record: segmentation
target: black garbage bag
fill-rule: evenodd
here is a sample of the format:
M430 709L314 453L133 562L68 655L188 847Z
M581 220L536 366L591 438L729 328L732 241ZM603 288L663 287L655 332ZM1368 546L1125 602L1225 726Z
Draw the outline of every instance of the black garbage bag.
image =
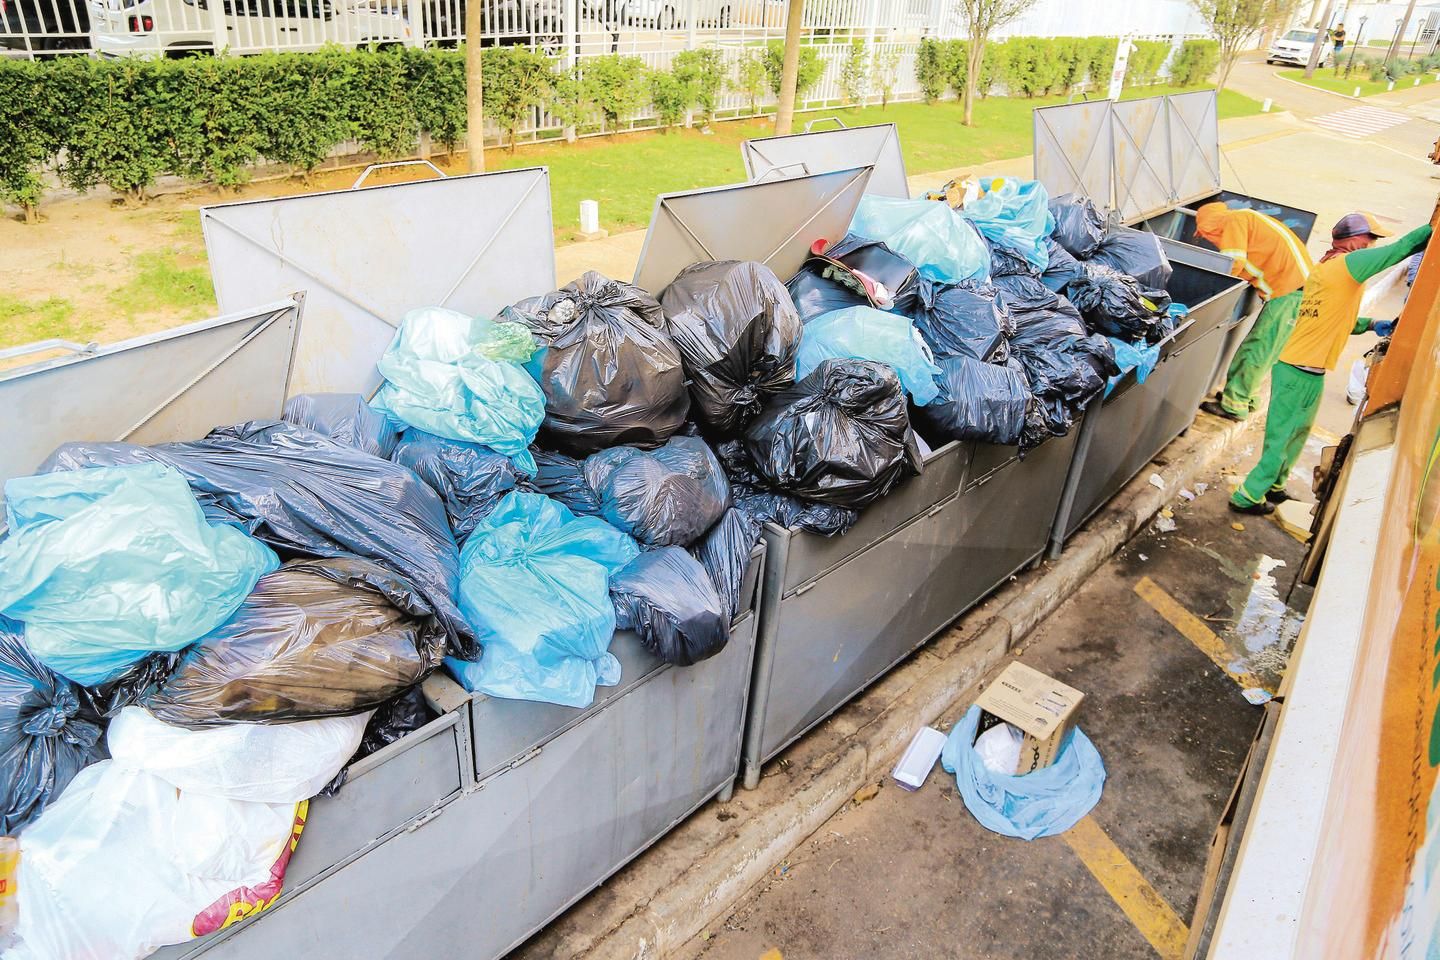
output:
M400 437L391 457L392 461L411 469L443 499L448 520L457 542L462 544L478 523L488 515L503 496L518 485L524 476L516 467L512 458L479 444L442 438L414 428L407 428Z
M1046 286L1039 278L1027 275L1009 275L992 279L992 286L999 291L1002 304L1014 315L1027 311L1047 311L1057 309L1061 299L1060 295Z
M1049 209L1056 223L1051 235L1063 248L1075 258L1084 259L1091 257L1099 247L1106 234L1106 220L1090 199L1073 193L1068 193L1051 199Z
M153 461L171 465L185 476L209 520L236 524L276 550L283 559L357 556L375 561L409 582L422 595L446 630L452 653L466 659L478 659L480 650L454 599L459 577L458 553L440 496L408 468L337 443L317 433L280 421L256 421L214 429L204 440L144 446L122 443L71 443L60 446L42 466L42 472Z
M814 254L806 261L803 270L837 283L853 291L862 298L861 302L879 309L906 313L912 309L923 278L913 263L881 241L848 233L842 240Z
M735 440L720 444L714 449L730 479L734 508L759 526L769 523L830 537L846 533L859 519L859 510L809 500L771 490L756 470L741 441Z
M917 411L917 422L925 436L944 440L979 441L1007 445L1020 443L1032 397L1024 374L1005 365L986 363L968 356L960 355L937 360L942 372L938 379L940 394L936 400Z
M400 433L385 415L375 410L359 394L317 393L296 395L285 402L282 414L283 420L326 436L335 441L384 459L390 459Z
M986 242L990 250L990 271L992 278L1011 276L1035 276L1038 272L1024 255L1005 245L987 239Z
M806 323L826 313L868 303L867 298L847 286L804 268L788 282L787 287L802 323Z
M360 748L350 763L376 752L418 730L438 717L438 713L431 708L425 697L421 686L415 685L381 706L372 717L366 727Z
M157 718L182 727L204 727L237 722L285 722L372 710L419 682L443 660L447 640L427 601L403 579L375 562L353 557L292 561L263 578L229 620L185 649L170 677L139 700Z
M660 301L671 336L683 359L696 420L714 433L727 437L739 431L760 410L764 397L795 382L795 361L804 328L787 288L767 266L751 261L698 262L684 269L661 294Z
M872 361L832 358L824 361L790 389L776 395L746 431L743 443L754 467L772 489L824 503L859 509L888 493L901 479L921 471L921 455L909 422L906 395L893 368Z
M582 463L585 481L598 497L600 517L646 546L687 546L719 520L731 503L729 483L719 462L702 438L690 436L675 436L658 449L648 452L631 447L616 447L591 456Z
M1112 268L1137 280L1142 287L1154 290L1166 290L1173 271L1159 236L1153 233L1125 228L1116 228L1109 231L1090 260Z
M666 330L659 302L641 289L591 271L557 291L523 300L502 310L499 320L525 324L545 347L539 380L546 398L546 415L539 434L540 444L579 457L619 444L657 447L683 425L690 404L680 352Z
M1008 337L1014 328L1014 322L1001 300L998 289L989 284L966 281L955 283L933 282L925 279L921 287L916 310L909 315L925 341L937 358L964 356L984 361L1002 360Z
M751 558L751 553L760 537L761 523L738 508L731 508L702 538L690 546L689 551L705 569L727 616L727 622L732 621L739 613L742 583Z
M728 640L730 618L703 565L682 548L669 546L642 553L611 579L610 587L618 628L635 630L645 648L665 662L682 666L691 665L718 654Z
M100 727L84 705L81 689L37 660L23 642L23 625L0 615L0 774L4 774L0 784L0 835L13 836L58 797L81 768L105 756L100 741Z
M1058 293L1063 292L1069 283L1083 276L1084 264L1073 256L1051 236L1045 240L1049 256L1048 266L1041 276L1041 282L1047 289Z
M599 494L587 481L584 470L584 460L580 460L555 452L532 447L531 451L537 465L536 475L522 483L522 487L529 488L561 502L577 515L600 516L602 508Z
M1168 315L1169 297L1161 292L1158 302L1149 298L1136 280L1096 261L1083 264L1082 276L1072 281L1066 289L1067 296L1082 313L1089 328L1093 331L1122 339L1157 341L1169 331Z
M1076 310L1060 297L1059 308L1055 310L1028 311L1017 315L1017 332L1011 341L1012 357L1023 368L1044 417L1047 431L1056 437L1065 435L1091 400L1102 392L1109 377L1119 372L1112 344L1102 335L1088 333Z

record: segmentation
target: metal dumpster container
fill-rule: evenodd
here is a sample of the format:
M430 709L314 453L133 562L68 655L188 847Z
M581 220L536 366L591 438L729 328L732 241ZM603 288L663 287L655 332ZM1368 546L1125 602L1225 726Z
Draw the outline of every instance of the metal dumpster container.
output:
M280 416L302 320L302 299L297 297L103 348L58 345L64 356L0 373L0 407L17 413L7 422L5 451L0 456L0 481L30 473L57 445L70 440L124 440L144 444L201 438L214 425ZM394 837L425 822L475 784L467 693L439 673L423 683L424 696L437 717L425 726L349 767L346 787L336 796L316 798L300 845L286 872L286 895L303 890ZM50 342L3 352L6 359L56 347ZM325 927L325 918L315 917L310 922Z
M473 696L439 673L423 687L438 719L353 766L337 797L316 799L278 902L209 938L168 948L156 956L377 958L441 953L492 960L528 937L715 794L730 787L737 769L756 629L763 543L752 556L743 610L722 653L691 668L671 668L646 653L634 633L618 632L611 647L624 667L622 681L583 710ZM223 305L268 305L103 350L74 345L73 355L0 375L0 402L21 414L6 428L5 476L27 473L59 442L78 439L153 442L199 438L215 425L279 415L286 397L302 391L370 391L379 382L374 366L406 309L439 304L490 316L506 303L556 287L547 173L522 170L206 208L202 216L217 294Z
M1159 363L1142 384L1130 372L1107 398L1091 402L1079 429L1077 444L1056 521L1056 544L1061 543L1133 478L1149 461L1189 426L1207 390L1246 287L1236 278L1177 261L1167 291L1175 302L1189 306L1189 316L1162 346Z

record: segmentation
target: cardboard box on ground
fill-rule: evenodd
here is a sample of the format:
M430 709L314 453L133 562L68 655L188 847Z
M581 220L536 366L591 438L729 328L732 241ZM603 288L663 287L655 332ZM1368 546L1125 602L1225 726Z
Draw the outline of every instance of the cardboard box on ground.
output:
M1019 662L1011 662L977 699L975 704L981 708L978 732L982 734L997 724L1008 721L1025 735L1014 774L1021 775L1049 766L1058 756L1065 737L1071 729L1084 694Z

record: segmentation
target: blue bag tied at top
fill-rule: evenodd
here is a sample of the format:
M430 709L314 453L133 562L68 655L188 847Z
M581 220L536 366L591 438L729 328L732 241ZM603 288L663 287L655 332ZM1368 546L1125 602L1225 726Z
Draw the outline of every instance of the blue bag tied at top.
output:
M612 685L619 682L619 662L607 651L617 625L609 590L609 580L640 553L635 541L597 517L577 517L562 504L541 494L511 492L474 529L461 552L460 607L483 648L479 662L447 658L447 668L467 690L502 698L542 701L579 708L591 704L596 685Z
M989 280L990 252L985 242L972 224L944 203L926 200L906 200L866 195L860 200L849 231L868 239L881 241L915 265L922 274L934 280L954 282L970 279L981 281Z
M1051 233L1055 222L1050 212L1048 191L1038 181L1013 178L981 178L980 185L985 192L977 199L966 204L959 212L990 242L1006 247L1022 256L1038 273L1045 269L1050 260L1045 240Z
M1089 813L1099 800L1107 774L1097 749L1078 727L1068 733L1053 764L1021 776L994 773L985 766L975 748L981 709L973 704L951 731L941 754L942 768L956 776L957 785L967 808L984 827L1002 835L1029 840L1063 833Z
M0 544L0 613L25 623L25 642L39 660L56 672L82 685L97 685L116 676L151 652L179 650L228 620L263 575L278 569L278 558L269 548L231 525L208 523L185 478L175 469L156 463L86 469L11 479L4 485L9 534Z
M893 369L916 405L925 406L940 394L936 379L941 373L928 346L911 320L899 314L883 312L868 306L855 306L827 313L806 323L797 360L797 376L802 379L827 359L849 359L868 360L885 364Z

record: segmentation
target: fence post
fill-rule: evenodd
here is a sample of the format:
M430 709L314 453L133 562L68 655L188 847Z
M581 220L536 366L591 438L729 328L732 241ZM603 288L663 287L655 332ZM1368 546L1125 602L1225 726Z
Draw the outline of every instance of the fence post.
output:
M578 62L578 53L580 26L578 0L565 0L563 11L563 18L565 39L563 61L566 72L572 75ZM576 127L572 124L566 124L563 134L567 142L576 142ZM602 0L602 18L606 15L604 11L608 10L610 0Z
M403 18L408 28L407 45L416 48L423 48L425 40L425 25L423 21L423 10L421 20L417 21L415 14L416 8L414 0L403 0Z
M231 0L208 0L208 9L211 20L211 28L213 36L214 54L219 55L228 47L227 28L225 17L225 4Z

